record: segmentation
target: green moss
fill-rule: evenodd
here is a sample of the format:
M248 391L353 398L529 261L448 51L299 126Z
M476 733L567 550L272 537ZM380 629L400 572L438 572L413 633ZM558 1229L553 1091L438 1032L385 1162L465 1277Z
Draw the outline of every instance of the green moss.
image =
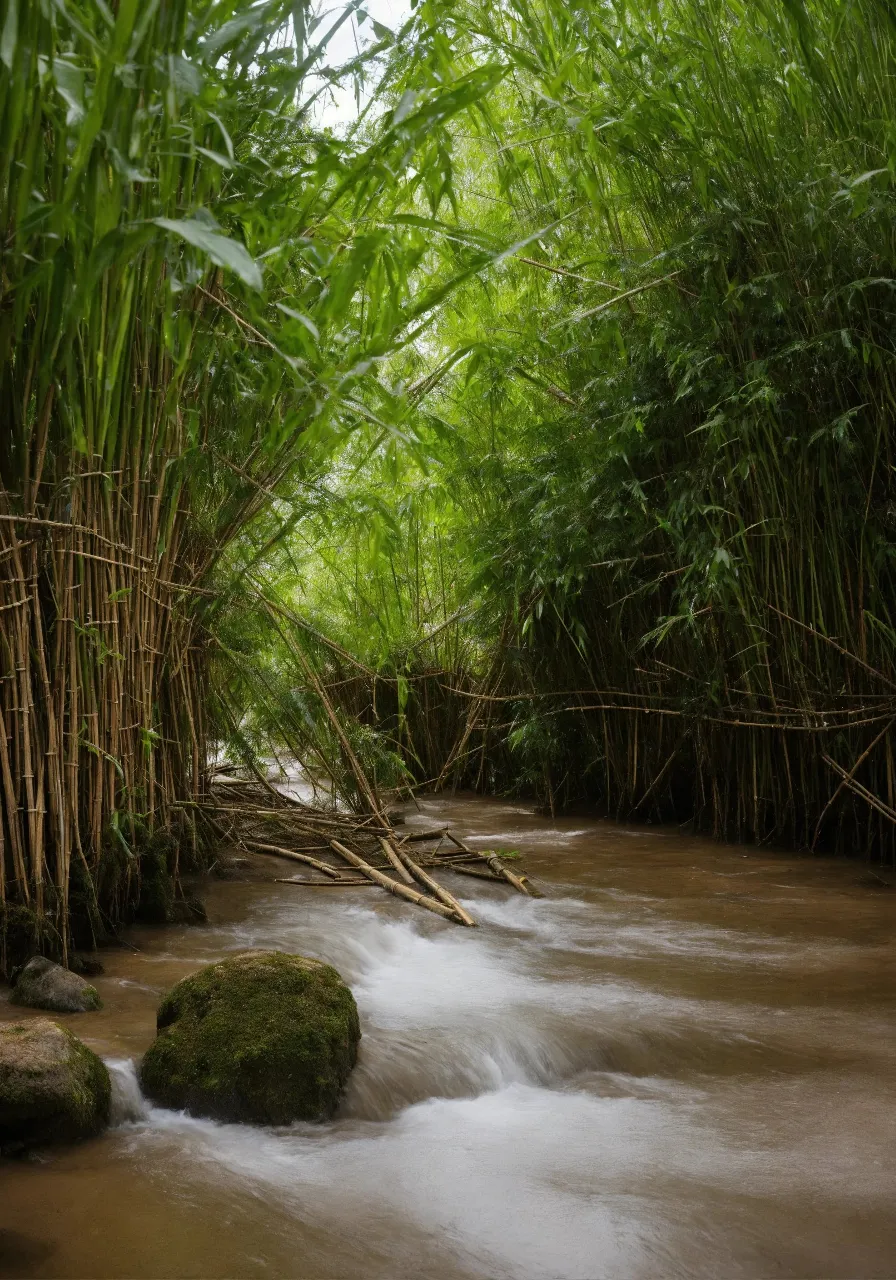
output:
M101 1059L69 1032L45 1018L0 1027L0 1151L11 1152L46 1143L75 1141L97 1134L108 1121L111 1098L111 1085L107 1069Z
M84 1001L90 1011L98 1010L102 1008L102 1001L96 988L91 985L87 985L82 990Z
M67 1032L71 1048L68 1065L72 1073L72 1085L69 1095L69 1115L80 1136L93 1135L108 1124L111 1102L111 1083L108 1071L101 1059L74 1036Z
M75 1013L101 1009L102 1002L96 988L89 984L81 977L45 957L37 956L32 958L19 974L10 998L10 1004L59 1012Z
M175 986L158 1010L158 1036L143 1060L140 1077L146 1094L162 1105L214 1118L255 1123L285 1124L297 1120L323 1120L333 1113L356 1058L360 1029L355 999L334 968L300 956L256 951L215 964Z

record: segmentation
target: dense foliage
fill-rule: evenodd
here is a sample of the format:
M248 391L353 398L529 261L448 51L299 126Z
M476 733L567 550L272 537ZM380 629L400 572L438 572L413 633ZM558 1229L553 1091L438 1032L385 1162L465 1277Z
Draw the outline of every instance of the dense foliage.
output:
M406 372L421 460L397 466L393 449L381 447L332 479L340 514L335 538L312 520L314 549L300 580L322 623L381 673L377 699L359 678L345 703L397 737L418 780L449 774L471 785L533 788L546 801L594 798L616 813L689 819L720 834L893 854L893 613L894 197L894 12L881 0L741 4L728 0L628 3L442 4L441 68L493 62L505 68L499 92L454 131L455 208L442 214L513 242L541 231L536 240L456 293ZM457 624L426 637L460 610Z
M127 915L139 894L142 858L173 871L215 825L197 823L211 748L255 766L274 747L303 758L350 799L365 801L367 778L528 789L550 803L587 798L617 813L690 819L719 834L892 853L896 802L893 771L893 337L896 18L887 0L666 0L662 3L418 0L396 33L353 6L324 16L293 0L0 1L0 405L0 906L6 927L66 953L70 926L94 935ZM330 128L319 110L329 85L357 82L359 118ZM365 33L348 65L328 65L328 38L348 21Z
M142 850L176 876L182 854L196 856L203 837L192 816L204 793L211 716L234 724L244 712L209 700L208 662L226 656L226 616L245 604L226 559L235 539L298 481L327 446L378 398L359 394L385 356L420 325L444 281L428 282L425 235L400 217L404 205L439 177L431 166L411 170L450 118L489 86L477 71L379 121L363 140L341 139L315 126L315 101L331 79L358 77L391 36L339 69L326 66L327 40L351 10L317 20L303 5L274 0L247 6L227 0L120 0L115 3L4 0L0 7L0 221L4 243L0 292L0 769L0 971L7 966L6 942L67 952L72 924L87 942L127 914L140 890Z

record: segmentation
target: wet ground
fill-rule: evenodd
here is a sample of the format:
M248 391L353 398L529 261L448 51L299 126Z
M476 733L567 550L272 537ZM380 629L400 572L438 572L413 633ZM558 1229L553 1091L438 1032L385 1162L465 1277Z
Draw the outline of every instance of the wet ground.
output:
M0 1166L0 1277L416 1277L441 1278L890 1277L896 1272L896 893L860 865L720 846L661 829L535 816L525 805L441 797L408 816L411 825L447 821L473 845L521 850L524 866L548 896L535 901L474 879L444 876L481 925L472 932L371 889L315 891L274 883L286 864L265 863L266 878L204 885L210 925L139 931L128 936L138 950L106 952L102 1012L62 1019L109 1060L116 1084L116 1126L86 1145ZM134 1063L153 1036L155 1008L172 983L201 965L250 946L302 951L334 963L355 991L363 1026L361 1057L339 1115L331 1124L266 1130L216 1124L148 1107L137 1090ZM0 999L0 1019L24 1016Z

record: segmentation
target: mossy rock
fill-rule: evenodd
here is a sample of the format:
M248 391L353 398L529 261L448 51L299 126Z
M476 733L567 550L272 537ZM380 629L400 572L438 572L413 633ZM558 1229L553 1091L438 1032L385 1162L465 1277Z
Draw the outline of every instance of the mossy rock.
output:
M102 1007L102 1002L95 987L86 982L84 978L42 956L36 956L31 959L18 976L16 983L10 998L12 1004L58 1012L76 1013L96 1010Z
M157 1015L158 1036L141 1063L141 1084L148 1097L163 1106L218 1120L265 1124L287 1124L297 1120L320 1121L332 1116L356 1059L360 1030L357 1008L351 992L334 968L307 957L276 952L248 952L215 964L180 982L163 1001Z
M69 1032L48 1019L40 1018L21 1022L0 1024L0 1153L14 1154L31 1147L53 1142L74 1142L98 1133L108 1122L111 1093L110 1077L101 1059Z

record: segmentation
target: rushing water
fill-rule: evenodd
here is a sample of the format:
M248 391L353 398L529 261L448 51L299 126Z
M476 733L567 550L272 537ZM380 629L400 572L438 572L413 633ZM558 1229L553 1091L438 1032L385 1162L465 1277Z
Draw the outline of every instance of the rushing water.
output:
M409 822L449 821L474 842L519 850L548 897L533 901L466 877L446 880L481 923L476 931L460 929L372 889L305 891L265 880L207 885L210 926L134 933L137 951L108 953L101 1013L66 1019L109 1062L115 1085L115 1127L84 1146L0 1165L0 1277L297 1277L568 1278L892 1276L896 1267L896 998L893 927L896 895L861 867L713 845L666 831L536 817L525 807L478 800L428 800ZM227 953L253 946L301 951L333 962L354 989L364 1027L361 1056L340 1113L331 1124L266 1130L217 1124L149 1107L140 1095L133 1064L152 1037L159 996L179 977ZM0 1019L23 1014L0 1002Z

